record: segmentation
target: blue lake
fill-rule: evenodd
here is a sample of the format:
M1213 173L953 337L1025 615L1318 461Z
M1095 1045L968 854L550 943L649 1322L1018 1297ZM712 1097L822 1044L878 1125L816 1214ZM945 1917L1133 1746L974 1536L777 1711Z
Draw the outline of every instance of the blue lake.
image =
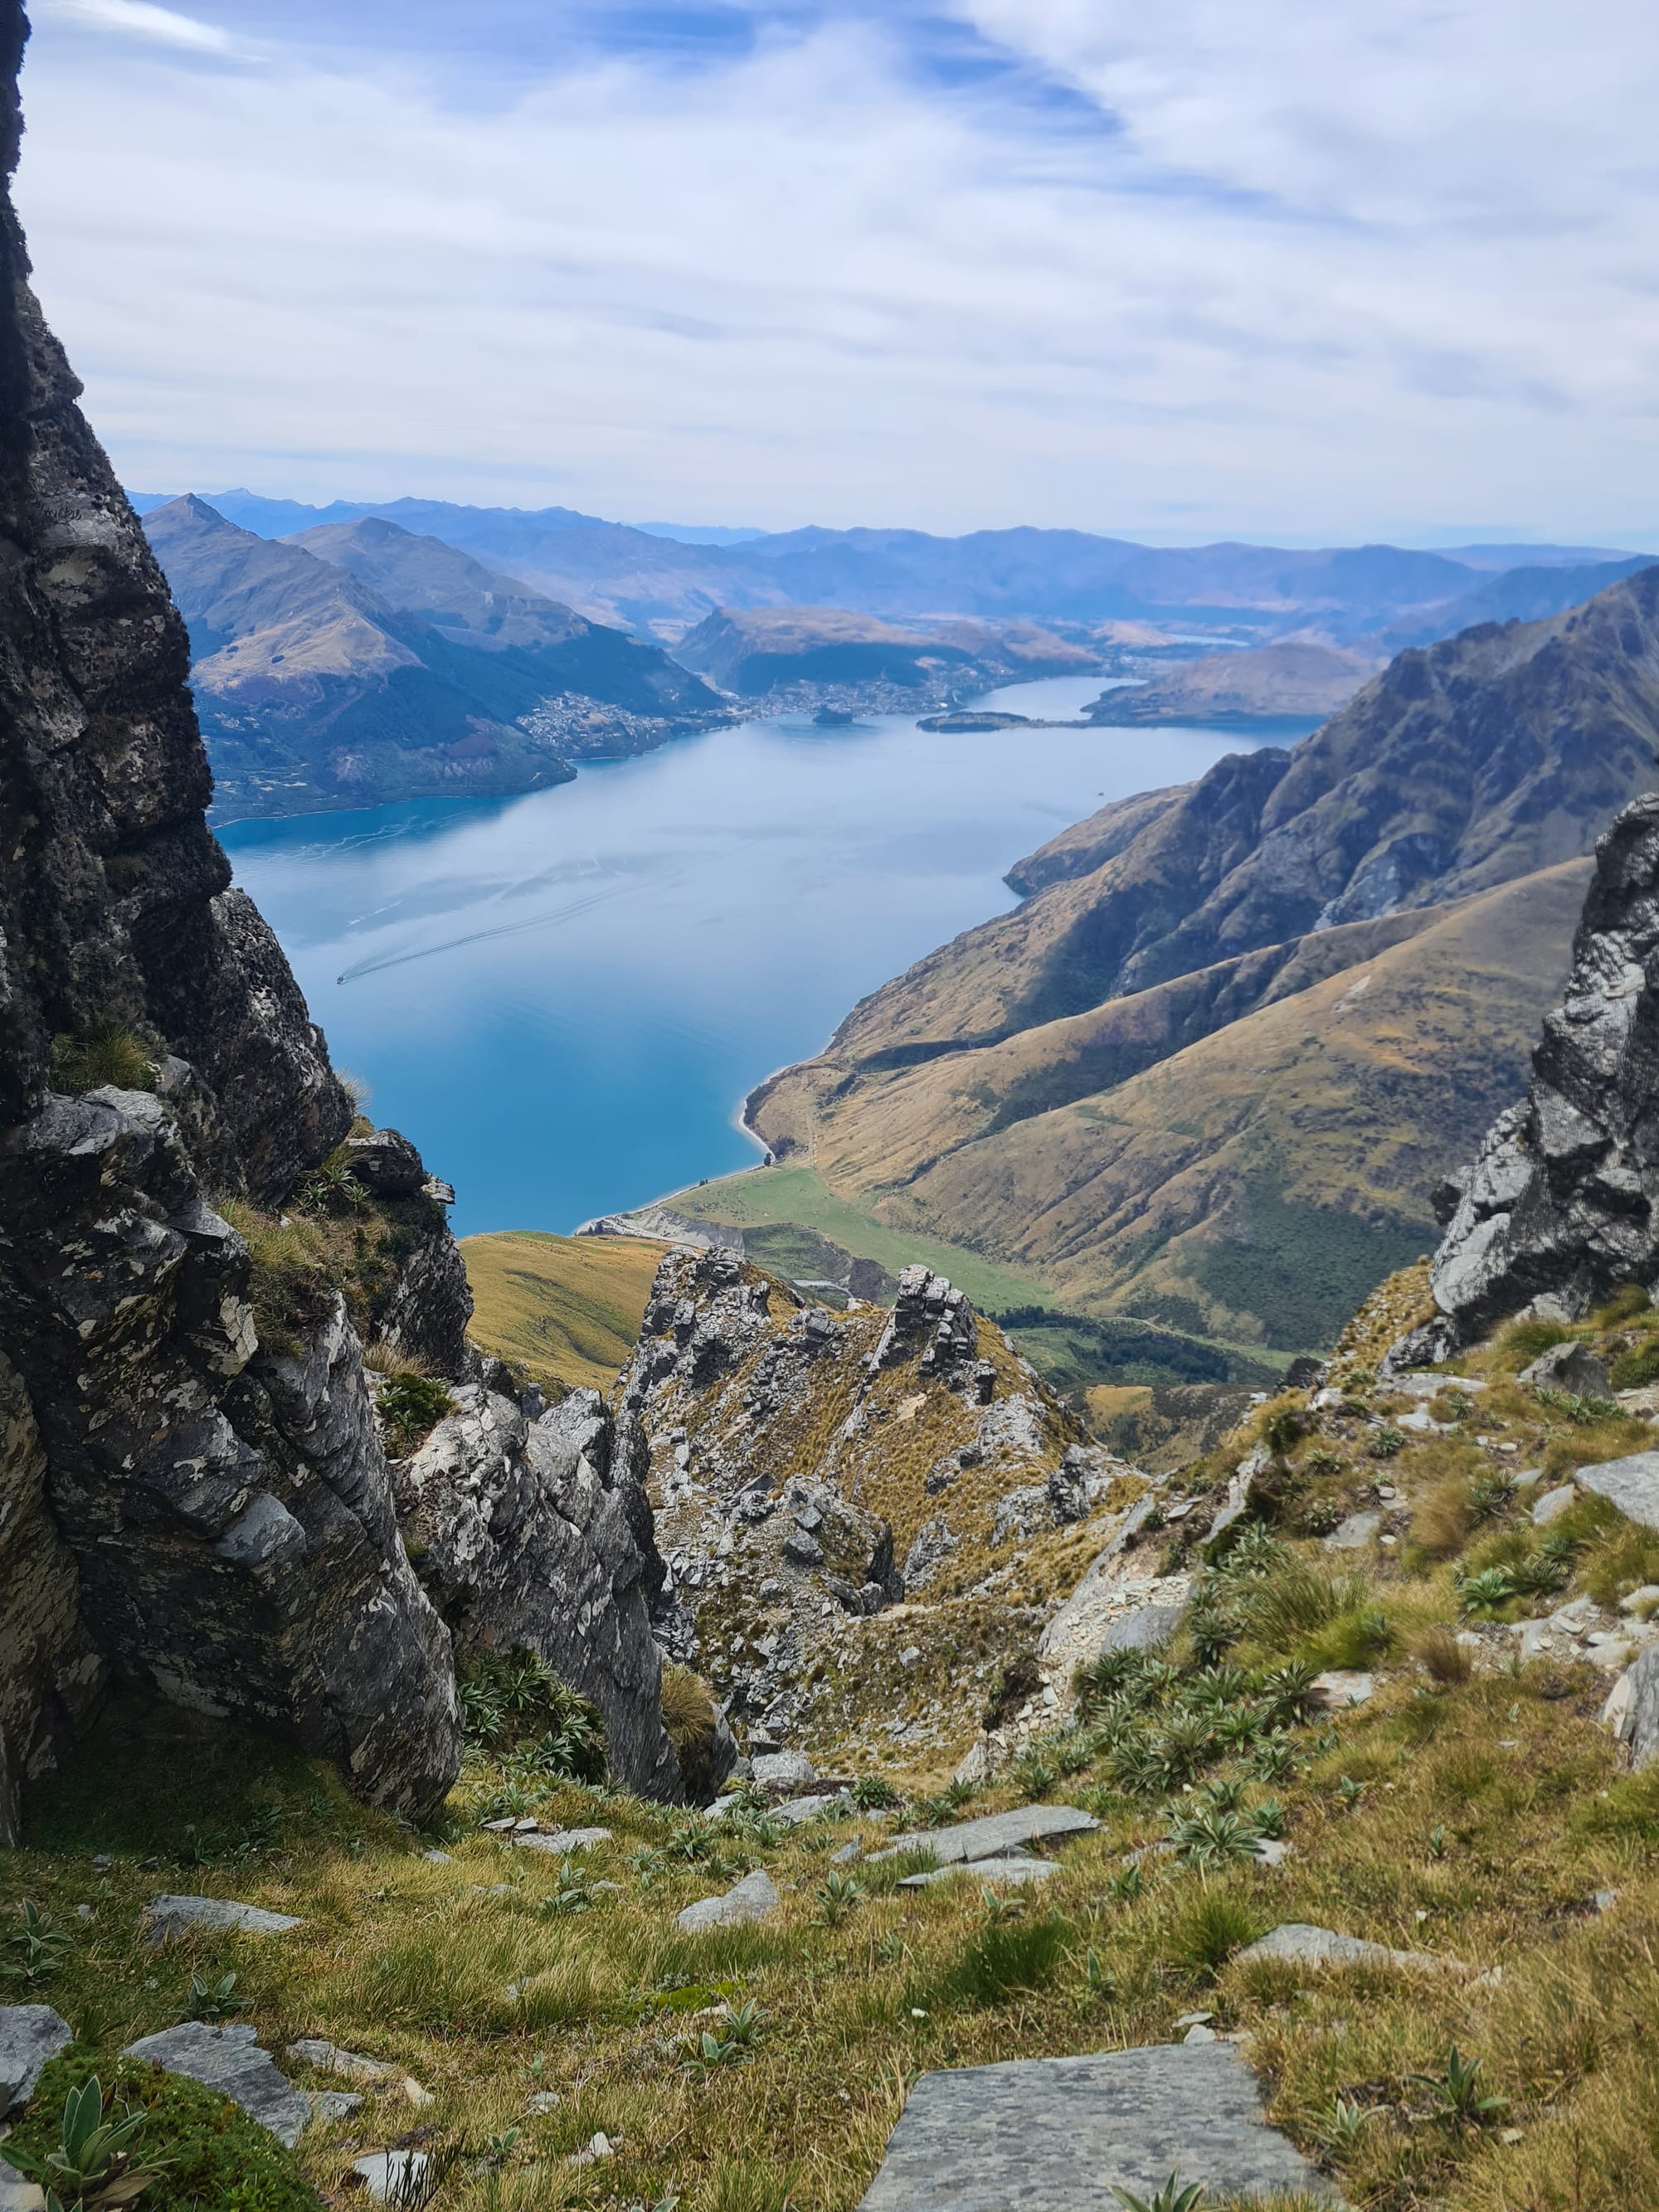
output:
M229 825L221 833L237 875L276 931L339 1065L368 1082L374 1115L404 1130L457 1190L456 1231L556 1229L752 1164L759 1151L736 1125L743 1095L773 1068L816 1052L854 1002L943 941L1016 903L1000 878L1015 860L1107 799L1195 776L1241 741L1213 732L1048 729L944 736L893 716L832 732L790 717L686 738L639 759L584 768L574 783L510 801L410 802L380 809ZM988 702L1025 713L1072 714L1103 688L1097 676L1013 686Z

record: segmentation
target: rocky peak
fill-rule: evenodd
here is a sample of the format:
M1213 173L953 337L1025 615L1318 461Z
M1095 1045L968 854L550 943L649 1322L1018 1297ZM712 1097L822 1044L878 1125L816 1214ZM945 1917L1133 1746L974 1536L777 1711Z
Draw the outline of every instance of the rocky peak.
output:
M1441 1358L1528 1305L1577 1319L1624 1282L1659 1282L1659 794L1628 805L1602 840L1574 947L1573 969L1562 1004L1546 1017L1525 1098L1498 1118L1474 1161L1441 1195L1451 1216L1430 1274L1437 1315L1395 1349L1397 1364Z

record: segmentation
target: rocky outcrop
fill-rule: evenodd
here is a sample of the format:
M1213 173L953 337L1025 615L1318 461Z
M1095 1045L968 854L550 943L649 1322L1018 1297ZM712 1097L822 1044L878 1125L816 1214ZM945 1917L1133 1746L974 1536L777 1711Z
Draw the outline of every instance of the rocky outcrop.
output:
M337 1760L368 1794L413 1811L428 1808L453 1779L459 1746L447 1638L416 1584L400 1543L357 1342L338 1295L284 1354L261 1346L253 1320L247 1246L205 1199L174 1120L153 1095L106 1089L82 1097L49 1095L38 1114L0 1134L0 1316L39 1428L52 1520L79 1573L82 1616L108 1668L179 1702L276 1727Z
M922 1267L904 1271L896 1307L826 1311L729 1251L678 1249L661 1262L635 1356L622 1377L618 1435L639 1438L667 1572L655 1615L665 1647L706 1675L753 1747L788 1735L833 1753L903 1739L909 1748L962 1743L1005 1665L1036 1644L1043 1617L1018 1593L1045 1546L1062 1546L1131 1471L1079 1438L1071 1419L959 1291Z
M609 1765L620 1782L647 1796L679 1798L681 1774L660 1717L660 1656L652 1634L648 1611L665 1579L641 1479L642 1440L634 1425L617 1425L595 1391L576 1390L540 1417L529 1419L510 1399L475 1384L454 1391L457 1408L395 1472L408 1548L459 1650L528 1649L597 1705L605 1723Z
M1623 1282L1659 1287L1659 794L1630 805L1602 840L1575 945L1573 969L1563 1003L1546 1017L1525 1099L1498 1118L1474 1164L1451 1182L1440 1201L1451 1216L1430 1276L1437 1315L1395 1350L1400 1365L1440 1358L1526 1306L1577 1319Z

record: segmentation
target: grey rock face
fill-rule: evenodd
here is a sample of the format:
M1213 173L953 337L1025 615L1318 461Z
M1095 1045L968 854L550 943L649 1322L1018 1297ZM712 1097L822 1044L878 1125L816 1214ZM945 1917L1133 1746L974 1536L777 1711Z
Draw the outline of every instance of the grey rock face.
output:
M146 2037L126 2047L123 2056L155 2063L227 2096L288 2148L295 2148L305 2129L316 2118L331 2118L356 2108L362 2100L340 2092L305 2093L294 2087L256 2042L256 2028L246 2024L217 2027L191 2021Z
M1037 1840L1060 1838L1097 1830L1100 1822L1080 1809L1066 1806L1033 1805L983 1817L946 1828L902 1835L875 1857L890 1856L907 1850L929 1849L942 1865L1005 1856L1013 1848Z
M638 1430L619 1431L595 1391L578 1390L532 1423L513 1401L472 1385L454 1391L459 1408L396 1473L405 1534L418 1549L425 1583L461 1649L532 1650L598 1707L604 1720L612 1772L640 1794L678 1800L684 1793L678 1766L660 1717L661 1664L648 1612L664 1577L637 1461Z
M860 2212L1098 2212L1115 2185L1150 2198L1177 2168L1183 2181L1202 2184L1208 2198L1300 2194L1319 2204L1341 2204L1334 2186L1265 2121L1255 2077L1232 2046L1219 2043L1146 2047L1090 2057L1023 2062L924 2075L914 2088Z
M75 2040L73 2033L55 2010L45 2005L0 2006L0 2119L13 2107L27 2103L47 2063Z
M677 1917L677 1925L684 1931L697 1932L712 1928L747 1923L764 1919L781 1906L781 1896L765 1871L758 1869L748 1875L722 1896L701 1900L684 1909Z
M205 1202L176 1119L149 1093L106 1091L85 1097L50 1094L38 1115L0 1133L0 1274L12 1357L27 1389L46 1459L46 1498L79 1576L82 1615L102 1656L129 1678L208 1712L231 1713L289 1735L339 1763L365 1795L418 1814L443 1795L459 1765L459 1741L447 1638L408 1567L354 1334L337 1297L282 1355L258 1346L248 1297L250 1258L240 1236Z
M1392 1355L1399 1364L1434 1360L1541 1297L1571 1317L1583 1314L1622 1283L1659 1281L1659 1121L1653 1112L1659 1048L1659 793L1629 804L1603 838L1575 945L1574 969L1562 1006L1547 1016L1525 1100L1496 1121L1474 1164L1459 1181L1462 1195L1432 1267L1431 1291L1438 1313Z
M1350 1515L1322 1540L1326 1548L1340 1550L1364 1548L1372 1541L1382 1526L1382 1516L1379 1512L1367 1511Z

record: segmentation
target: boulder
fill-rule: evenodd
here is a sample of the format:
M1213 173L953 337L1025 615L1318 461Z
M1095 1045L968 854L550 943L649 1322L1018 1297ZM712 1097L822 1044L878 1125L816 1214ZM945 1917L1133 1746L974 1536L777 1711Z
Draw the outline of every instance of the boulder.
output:
M936 1830L899 1835L884 1850L871 1855L874 1858L889 1857L908 1850L930 1850L940 1865L1004 1856L1010 1847L1040 1840L1054 1840L1098 1830L1099 1820L1078 1808L1054 1805L1030 1805Z
M1327 1549L1346 1550L1364 1548L1374 1540L1382 1526L1382 1515L1375 1511L1363 1511L1349 1515L1322 1540Z
M303 2092L293 2087L257 2042L255 2027L246 2024L216 2026L189 2021L141 2039L125 2048L123 2056L155 2063L227 2096L288 2148L293 2148L313 2120L334 2118L356 2109L362 2101L357 2096L338 2092Z
M415 2212L435 2194L441 2178L441 2169L430 2154L415 2148L371 2153L355 2160L350 2172L360 2178L369 2203L393 2206L400 2212Z
M793 1750L757 1753L752 1759L753 1781L763 1789L786 1791L810 1784L818 1778L813 1762L802 1752Z
M1650 1528L1659 1528L1659 1452L1644 1452L1579 1469L1575 1479L1579 1488L1604 1498L1628 1519Z
M1184 1606L1153 1603L1123 1614L1109 1623L1098 1645L1099 1652L1123 1650L1151 1651L1162 1649L1173 1638L1184 1615Z
M0 2007L0 2119L10 2108L27 2103L47 2063L76 2039L66 2022L52 2008L41 2003Z
M602 1826L589 1826L548 1832L527 1832L516 1835L514 1839L518 1847L547 1854L568 1856L575 1851L591 1849L612 1840L612 1831Z
M361 1138L347 1138L343 1149L352 1173L356 1179L377 1195L393 1199L413 1196L422 1192L428 1177L420 1153L411 1141L392 1128L383 1128Z
M757 1869L746 1875L725 1894L701 1900L684 1909L677 1917L677 1926L688 1932L699 1932L714 1928L748 1923L765 1919L781 1906L781 1898L765 1870Z
M924 2075L912 2091L860 2212L1096 2212L1118 2187L1150 2200L1173 2172L1203 2187L1206 2202L1274 2195L1335 2207L1343 2203L1334 2185L1264 2119L1261 2092L1247 2063L1232 2045L1220 2041L1205 2045L1157 2045L1087 2057L1025 2061Z
M1535 1526L1546 1526L1568 1510L1576 1501L1579 1493L1575 1482L1569 1481L1540 1495L1531 1508L1531 1518Z
M1611 1379L1605 1364L1587 1345L1570 1340L1548 1348L1522 1371L1518 1380L1536 1388L1552 1388L1588 1398L1612 1401L1613 1394Z

